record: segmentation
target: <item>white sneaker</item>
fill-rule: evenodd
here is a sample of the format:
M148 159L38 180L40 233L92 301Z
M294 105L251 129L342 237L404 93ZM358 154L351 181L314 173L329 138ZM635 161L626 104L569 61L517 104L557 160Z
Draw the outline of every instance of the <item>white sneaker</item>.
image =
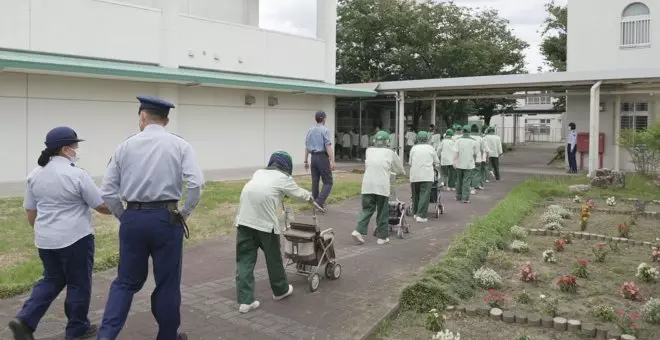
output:
M257 301L255 300L254 302L248 305L249 304L240 304L239 308L239 312L242 313L246 313L253 310L257 309L260 305L259 301Z
M475 189L482 190L485 188L483 186L480 186Z
M415 218L416 222L420 223L424 223L428 222L428 219L426 218L417 217Z
M277 301L281 300L289 296L293 293L293 289L292 285L289 285L289 289L288 292L280 296L277 296L273 295L273 299Z
M486 183L490 183L490 180L485 180Z
M358 232L357 231L353 231L351 235L355 241L359 243L360 244L364 244L365 242L365 241L362 235Z
M476 190L472 189L471 191L470 189L470 194L474 195L475 193L476 195Z
M413 215L413 217L416 221L418 217L417 215Z
M387 239L378 239L377 242L378 245L382 245L386 244L390 242L389 238L385 238Z

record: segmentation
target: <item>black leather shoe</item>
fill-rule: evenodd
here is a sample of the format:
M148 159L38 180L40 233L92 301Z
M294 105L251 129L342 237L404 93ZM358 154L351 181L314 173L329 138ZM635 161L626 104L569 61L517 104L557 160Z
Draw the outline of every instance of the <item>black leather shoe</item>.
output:
M177 340L188 340L188 337L186 333L179 333L178 336Z
M31 329L20 320L15 318L14 320L10 321L8 325L13 334L15 340L35 340L33 335L34 331Z
M66 340L81 340L94 338L97 336L98 332L98 326L93 324L92 324L84 334L80 336L76 337L66 335Z

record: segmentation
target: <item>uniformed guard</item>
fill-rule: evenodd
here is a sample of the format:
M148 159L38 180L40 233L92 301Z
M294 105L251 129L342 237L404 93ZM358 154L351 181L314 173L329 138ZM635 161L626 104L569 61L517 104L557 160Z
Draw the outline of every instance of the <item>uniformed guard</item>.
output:
M454 148L455 155L454 162L454 167L457 173L456 180L456 199L465 203L469 203L471 178L471 174L475 167L475 159L480 151L479 143L470 135L470 127L466 125L463 129L464 134L455 141Z
M447 190L455 190L455 172L453 167L454 159L454 145L455 141L453 139L454 132L452 129L448 129L445 134L446 138L442 139L438 148L438 153L440 154L441 168L441 174L442 182L447 186Z
M408 130L405 135L405 142L404 153L405 159L404 157L404 162L409 162L410 151L415 144L417 136L417 134L414 129L412 125L408 125Z
M319 206L324 207L326 199L330 194L333 184L333 177L332 172L335 167L335 156L333 153L332 141L330 137L330 132L325 125L327 116L325 112L320 111L315 114L316 125L308 130L305 141L305 150L304 163L305 169L310 169L310 165L308 161L309 153L311 156L312 195ZM323 188L319 192L319 186L321 179L323 182Z
M569 130L567 138L567 144L566 151L569 167L568 173L577 173L576 151L577 141L576 124L572 121L569 125Z
M495 128L489 127L487 130L487 134L484 139L490 151L489 154L489 163L491 168L493 172L493 175L498 182L500 180L499 163L499 157L503 154L503 150L501 140L499 136L495 134Z
M75 166L80 154L79 145L83 140L79 139L75 131L68 127L57 127L48 132L45 142L46 147L42 152L37 162L39 166L28 175L24 201L28 221L34 230L35 242L44 270L42 279L36 283L30 296L14 320L8 323L15 340L33 340L33 334L51 304L66 286L67 292L64 303L68 320L65 331L67 340L91 338L97 336L97 326L89 323L88 314L90 304L95 245L90 207L103 214L111 214L102 199L100 191L88 173Z
M256 171L249 182L243 187L240 197L240 201L235 222L237 228L236 245L236 262L237 266L236 285L240 313L246 313L259 307L260 303L254 297L254 269L257 259L257 254L259 247L264 252L273 299L281 300L292 294L293 288L288 282L282 259L280 247L280 234L284 229L280 228L277 210L281 204L284 196L316 204L316 209L322 210L314 201L310 192L299 187L292 176L292 160L289 154L281 150L272 154L266 169L261 169Z
M471 137L478 143L479 151L476 156L475 161L475 167L471 176L471 194L475 193L474 189L483 190L485 183L485 163L486 155L489 151L480 133L478 124L473 124L470 129L471 133Z
M175 105L157 98L140 96L139 127L141 132L129 138L118 146L108 165L102 188L103 199L120 222L119 239L119 262L117 278L112 282L99 334L99 339L115 340L126 321L134 294L141 289L148 276L148 258L152 258L154 277L156 287L151 296L152 312L159 326L157 340L187 340L186 333L179 334L181 294L180 290L184 233L187 237L186 220L200 200L204 179L192 146L180 137L166 131L169 111ZM186 180L186 200L182 210L178 210L178 203L182 195L182 182ZM125 209L121 200L127 201Z
M363 236L367 235L369 222L374 213L377 211L376 224L376 233L379 245L389 243L389 231L388 227L390 184L390 173L405 174L404 168L400 158L395 152L388 147L389 139L389 134L385 131L379 131L375 137L375 147L368 148L366 153L365 168L361 189L362 205L362 210L359 216L356 229L352 232L352 236L360 245L365 243Z
M413 200L412 206L414 213L414 219L419 223L423 223L428 222L428 209L434 177L434 169L440 166L440 160L434 147L429 144L429 134L425 131L420 131L417 135L417 144L410 150L410 178Z

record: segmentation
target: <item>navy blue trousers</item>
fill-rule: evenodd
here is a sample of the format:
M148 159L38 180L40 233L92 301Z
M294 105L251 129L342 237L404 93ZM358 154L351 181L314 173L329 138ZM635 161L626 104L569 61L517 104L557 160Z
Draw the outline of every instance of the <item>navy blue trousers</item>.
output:
M116 339L126 321L132 303L133 297L143 286L148 276L148 259L152 258L155 288L151 295L151 310L159 326L157 340L176 340L178 336L178 329L180 325L180 312L181 296L180 287L182 268L182 257L184 229L180 224L174 225L170 223L169 215L166 209L157 210L127 210L120 219L119 242L119 248L120 259L117 278L112 282L99 333L99 339Z
M332 172L328 155L325 153L313 153L311 157L312 192L312 196L320 207L325 207L325 202L332 189L333 183L333 179ZM319 186L322 179L323 186L319 193Z
M37 282L33 289L30 297L25 303L21 311L17 314L17 318L34 331L51 304L66 285L67 291L65 301L65 313L68 319L66 327L66 336L79 337L88 331L90 324L88 317L91 295L91 289L95 247L94 236L90 234L64 249L42 249L38 250L44 269L43 278Z

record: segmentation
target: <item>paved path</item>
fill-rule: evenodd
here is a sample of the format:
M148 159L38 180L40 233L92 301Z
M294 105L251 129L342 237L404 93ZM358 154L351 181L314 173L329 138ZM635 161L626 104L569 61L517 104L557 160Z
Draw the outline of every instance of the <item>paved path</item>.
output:
M258 262L256 273L256 296L262 302L259 310L243 315L237 312L234 281L235 265L234 239L230 237L204 242L186 249L184 257L182 321L181 330L187 332L191 339L263 340L280 339L360 339L395 306L401 289L415 279L419 269L444 252L455 234L463 230L471 220L484 215L517 184L527 177L527 173L505 171L502 181L490 184L486 189L473 197L470 205L455 202L449 193L444 196L445 214L438 220L431 218L427 224L412 224L413 233L404 240L393 238L389 245L377 246L374 237L368 237L365 246L355 246L350 236L359 210L359 201L354 199L329 207L328 214L319 218L322 226L334 228L337 238L337 257L343 268L341 279L335 281L322 280L320 289L315 293L308 292L306 278L290 274L290 280L294 287L294 294L283 302L272 301L262 256ZM142 291L136 295L128 322L119 339L155 339L157 328L150 311L149 295L154 287L151 277ZM62 333L65 322L61 297L53 306L37 331L37 339L63 339ZM101 319L109 285L115 274L115 269L94 275L94 288L90 317L95 323ZM526 147L506 156L503 160L503 169L520 169L530 162L542 162L552 155L544 149ZM20 307L26 296L0 301L0 319L3 323L11 318ZM399 197L407 201L410 193L407 187L399 187ZM8 331L0 326L0 340L10 339ZM299 222L306 217L296 216ZM533 169L537 173L542 169Z

